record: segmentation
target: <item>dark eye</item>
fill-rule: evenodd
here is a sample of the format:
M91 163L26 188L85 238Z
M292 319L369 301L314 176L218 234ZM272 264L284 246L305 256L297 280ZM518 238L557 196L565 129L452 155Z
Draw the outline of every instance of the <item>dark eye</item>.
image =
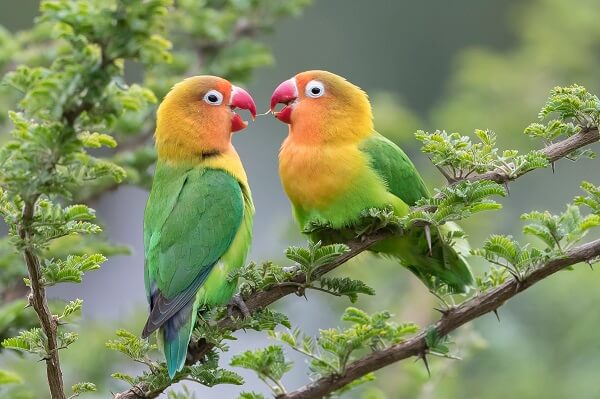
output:
M317 80L312 80L306 85L305 92L308 97L316 98L320 97L324 94L325 90L323 83Z
M204 99L205 102L211 105L219 105L221 104L223 100L223 96L219 91L215 90L210 90L205 94Z

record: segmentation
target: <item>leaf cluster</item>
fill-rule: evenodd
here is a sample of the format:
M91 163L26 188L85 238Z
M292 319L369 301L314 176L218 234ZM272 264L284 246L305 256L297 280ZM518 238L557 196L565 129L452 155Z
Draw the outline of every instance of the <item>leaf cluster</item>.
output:
M403 219L403 223L408 226L428 224L438 226L451 221L455 221L467 218L474 214L484 211L495 210L501 209L501 205L489 197L496 196L504 197L506 194L506 190L503 186L491 181L481 180L471 182L466 180L440 189L436 189L435 194L428 198L423 198L417 202L416 207Z
M530 124L525 130L525 135L543 140L545 144L550 144L558 140L572 136L586 129L596 128L600 122L600 101L597 96L591 94L584 87L576 85L565 87L556 87L551 91L549 99L539 113L540 122ZM567 158L575 160L583 156L594 159L595 154L591 149L574 150ZM542 122L555 115L557 118Z
M475 174L480 174L498 169L503 171L509 177L516 176L530 170L545 167L549 164L544 156L539 150L520 155L517 150L505 150L501 152L496 146L496 135L493 131L477 129L474 134L480 141L475 143L467 136L463 136L459 133L450 133L438 130L432 133L420 130L415 135L417 139L423 143L421 151L427 154L436 167L441 171L449 182L453 183L470 177Z
M310 359L310 370L314 379L329 375L341 375L345 372L347 364L354 359L354 354L366 351L379 351L404 341L406 337L417 332L418 328L414 323L397 324L391 320L391 313L384 311L370 315L363 311L354 307L348 307L342 316L342 320L351 324L349 328L332 328L319 331L318 337L314 338L303 334L299 329L269 333L273 338L289 345L292 349L305 355ZM363 379L355 381L355 385L372 380L374 376L368 375Z

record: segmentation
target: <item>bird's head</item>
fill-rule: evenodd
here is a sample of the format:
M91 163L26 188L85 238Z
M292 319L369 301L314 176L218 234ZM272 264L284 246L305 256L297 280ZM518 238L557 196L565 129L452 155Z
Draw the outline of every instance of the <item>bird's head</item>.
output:
M215 76L194 76L186 79L176 84L166 96L158 108L157 115L156 141L159 157L182 159L191 159L200 158L206 154L217 154L226 150L231 144L231 134L245 128L248 124L236 112L237 108L249 111L254 120L256 113L255 103L249 93L226 80Z
M334 141L360 137L371 133L373 128L372 121L372 112L368 97L364 91L342 77L327 71L314 70L300 73L293 77L281 83L272 94L270 106L271 110L277 119L290 125L290 135L298 134L303 135L305 140ZM278 104L283 104L283 108L277 110Z

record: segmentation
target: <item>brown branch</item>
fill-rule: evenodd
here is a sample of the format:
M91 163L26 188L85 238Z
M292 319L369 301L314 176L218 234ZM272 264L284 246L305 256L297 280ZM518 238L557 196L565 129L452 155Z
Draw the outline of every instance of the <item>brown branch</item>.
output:
M564 158L574 151L596 142L600 139L600 135L597 127L584 127L580 132L559 142L550 145L545 147L542 152L548 159L549 163L552 164L558 160ZM514 175L510 175L499 168L495 170L481 174L477 174L464 179L469 181L490 180L499 183L505 183L515 179L532 170L525 170L518 174Z
M19 228L19 235L25 244L23 252L29 275L31 287L31 293L29 296L29 301L36 313L43 331L47 339L46 346L47 355L45 359L47 374L47 378L52 399L65 399L64 386L58 353L57 332L58 324L48 307L45 288L42 283L42 278L39 258L31 247L29 242L33 236L31 228L34 212L34 205L37 199L37 196L25 203L22 215L22 222Z
M516 295L555 273L567 267L582 262L586 262L600 257L600 239L579 246L567 252L565 256L553 259L535 269L526 277L519 281L512 279L489 291L476 296L456 307L450 309L438 322L431 326L436 332L438 337L445 336L459 327L483 315L494 311ZM421 333L404 342L373 353L348 365L345 372L341 375L329 375L313 382L295 391L278 396L277 399L314 399L321 398L345 386L355 380L369 373L402 360L415 356L424 356L427 352L426 336L431 329L424 329Z
M564 157L574 151L600 140L598 128L585 128L580 132L560 142L547 146L543 151L551 163ZM320 269L316 278L334 269L363 252L376 243L395 234L393 231L378 231L347 243L351 250ZM280 299L293 293L298 293L298 287L283 284L273 286L268 290L254 293L245 301L251 313L268 306ZM494 308L484 307L480 309L474 306L477 302L499 290L497 289L489 293L476 297L453 310L454 319L461 321L453 329L483 314L496 309L501 303ZM150 392L146 383L140 383L127 390L114 396L115 399L154 399L169 386L155 388ZM532 170L525 170L516 175L509 175L500 168L491 172L470 176L468 181L489 180L503 183L516 179ZM201 340L197 342L191 342L188 351L187 364L193 364L202 359L214 346ZM234 331L236 323L228 317L217 321L218 328ZM535 271L527 279L531 279L548 270L552 270L554 263L551 263L545 267ZM445 317L435 326L440 328L439 332L446 334L451 331L445 323ZM538 279L527 284L525 280L518 292L519 292L548 275L543 275ZM300 273L292 282L304 283L307 277ZM419 335L407 342L401 346L412 348L409 343L418 341ZM357 365L353 363L348 369L345 375ZM468 319L463 315L466 308L472 313L467 313ZM241 312L235 311L234 316L241 317ZM600 246L600 241L591 243ZM565 265L547 274L550 275ZM586 250L585 245L577 249ZM335 380L340 377L330 377L330 379ZM423 353L424 347L418 347ZM316 398L322 396L309 396ZM348 380L343 386L352 380ZM415 355L411 354L407 357Z

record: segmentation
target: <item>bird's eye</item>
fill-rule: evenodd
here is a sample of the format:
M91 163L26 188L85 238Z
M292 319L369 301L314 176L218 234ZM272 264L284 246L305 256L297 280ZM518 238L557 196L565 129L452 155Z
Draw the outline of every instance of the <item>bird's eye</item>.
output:
M219 91L215 90L211 90L206 93L204 97L204 101L211 105L219 105L221 104L223 100L223 96Z
M319 81L315 80L311 80L306 86L305 92L307 96L314 98L316 98L320 97L325 93L325 89L323 83Z

